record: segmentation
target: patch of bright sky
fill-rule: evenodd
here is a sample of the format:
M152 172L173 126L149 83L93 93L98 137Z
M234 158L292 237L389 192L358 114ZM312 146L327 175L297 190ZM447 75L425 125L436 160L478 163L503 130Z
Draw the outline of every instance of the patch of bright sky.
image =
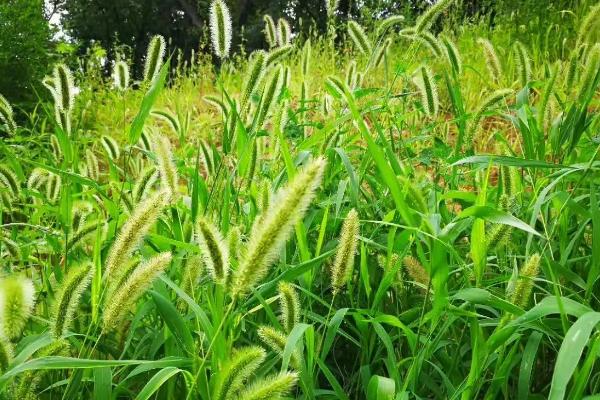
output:
M54 10L54 2L51 0L45 0L45 5L46 15L50 15L49 25L55 29L54 40L65 40L70 38L64 31L62 27L61 21L62 13Z

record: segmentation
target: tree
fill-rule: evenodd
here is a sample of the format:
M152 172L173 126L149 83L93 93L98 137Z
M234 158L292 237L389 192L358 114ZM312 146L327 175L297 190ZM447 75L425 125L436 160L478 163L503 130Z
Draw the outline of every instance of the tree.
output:
M132 49L131 55L136 62L134 67L138 69L147 44L152 35L161 34L170 41L169 49L179 48L187 55L207 40L209 0L53 0L64 13L62 20L64 28L72 38L78 41L82 53L94 43L98 43L108 51L108 57L115 59L117 48L124 46ZM227 0L231 12L234 35L233 49L237 49L243 38L245 48L249 51L266 46L262 31L264 26L263 16L270 13L275 19L285 15L297 29L299 17L305 22L318 20L324 29L324 0L279 0L275 1L253 0Z
M61 22L67 34L77 41L82 52L93 44L99 44L108 51L108 56L112 59L116 58L116 47L124 45L132 49L132 54L126 54L138 61L142 59L147 43L152 35L161 34L170 41L170 47L175 47L188 51L197 47L206 25L208 5L208 1L178 0L61 0L60 7L63 12ZM136 63L137 68L141 63Z
M51 42L51 33L50 28L44 16L44 5L42 0L5 0L0 3L0 92L14 105L21 107L30 108L30 102L36 101L36 94L34 89L41 87L41 80L49 69Z

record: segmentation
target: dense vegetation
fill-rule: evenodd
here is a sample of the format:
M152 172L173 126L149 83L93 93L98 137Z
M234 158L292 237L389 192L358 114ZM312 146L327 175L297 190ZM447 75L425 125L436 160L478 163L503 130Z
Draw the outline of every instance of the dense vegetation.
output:
M266 49L233 53L230 10L222 0L206 5L212 54L168 52L165 37L154 35L139 66L121 54L105 79L105 52L93 50L74 68L58 62L41 82L40 101L26 115L10 106L13 95L0 96L0 254L0 399L168 398L173 399L497 399L594 399L600 391L598 285L600 274L600 187L598 88L600 84L600 5L585 2L559 13L552 25L535 18L525 22L507 17L469 21L453 13L453 0L441 0L412 20L395 14L371 21L341 20L337 0L324 1L327 28L295 33L287 19L263 16Z

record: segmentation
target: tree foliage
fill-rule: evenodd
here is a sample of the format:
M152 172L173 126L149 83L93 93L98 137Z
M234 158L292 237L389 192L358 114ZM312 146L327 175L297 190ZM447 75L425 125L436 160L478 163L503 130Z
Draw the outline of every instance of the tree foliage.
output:
M41 86L40 81L48 69L50 58L49 54L51 34L49 26L44 15L44 6L42 0L2 0L0 4L0 92L13 104L21 105L35 98L35 89Z

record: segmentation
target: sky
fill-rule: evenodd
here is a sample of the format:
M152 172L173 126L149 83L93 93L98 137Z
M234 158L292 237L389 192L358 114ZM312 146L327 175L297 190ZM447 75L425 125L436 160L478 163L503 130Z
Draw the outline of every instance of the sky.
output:
M63 32L61 24L61 14L57 12L52 15L49 21L50 25L57 28L57 32L54 37L54 39L63 39L67 37L65 33ZM49 14L51 13L53 8L51 0L45 0L46 13Z

